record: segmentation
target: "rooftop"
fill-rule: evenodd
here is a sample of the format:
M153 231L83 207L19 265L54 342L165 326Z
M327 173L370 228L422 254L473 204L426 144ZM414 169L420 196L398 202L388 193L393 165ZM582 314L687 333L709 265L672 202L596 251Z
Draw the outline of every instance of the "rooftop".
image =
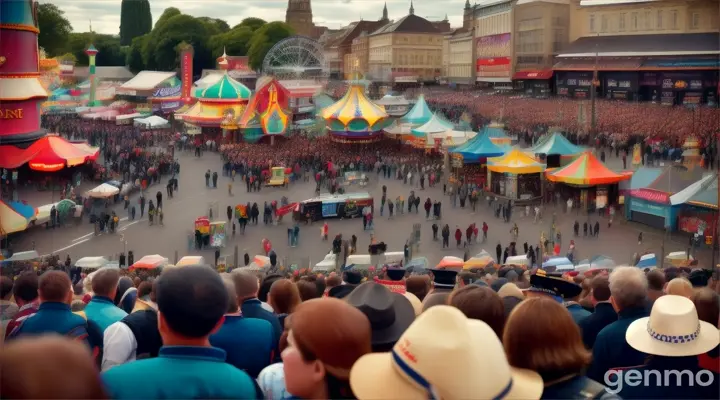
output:
M579 38L568 46L558 57L579 57L632 56L636 57L645 56L686 55L720 54L720 33L693 33L689 34L628 35L614 36L591 36Z
M428 20L413 14L410 14L394 22L392 22L378 29L371 34L375 35L391 33L440 33L434 25Z

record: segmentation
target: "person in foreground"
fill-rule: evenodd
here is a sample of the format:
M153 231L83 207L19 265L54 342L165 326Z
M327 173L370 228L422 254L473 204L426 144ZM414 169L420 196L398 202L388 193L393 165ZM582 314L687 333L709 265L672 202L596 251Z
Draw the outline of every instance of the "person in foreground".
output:
M103 373L102 377L108 394L114 399L189 398L221 398L254 399L262 396L253 380L244 372L225 362L226 352L210 345L209 336L222 326L228 305L228 296L224 283L218 274L207 266L191 266L163 272L157 284L158 326L164 344L157 358L141 360L117 366Z

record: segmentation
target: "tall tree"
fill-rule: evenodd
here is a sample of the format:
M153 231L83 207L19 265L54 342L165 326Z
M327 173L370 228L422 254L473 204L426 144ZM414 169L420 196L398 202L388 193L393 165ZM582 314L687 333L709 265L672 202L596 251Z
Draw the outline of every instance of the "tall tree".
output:
M126 64L132 73L137 73L145 69L146 69L146 64L143 58L143 49L146 45L150 38L150 33L142 36L134 38L127 53Z
M226 33L231 30L227 22L221 19L212 18L208 17L198 17L197 19L204 23L208 30L208 32L211 36L219 34Z
M152 17L149 0L122 0L121 7L120 42L122 46L129 46L134 38L149 33L152 29Z
M168 20L173 17L182 14L180 10L174 7L169 7L164 10L163 13L156 22L154 28L154 29L158 29Z
M38 19L38 24L40 31L38 38L38 45L43 48L48 56L55 56L63 54L66 42L72 30L72 26L68 19L64 16L64 12L55 5L50 3L43 3L38 5L37 13Z
M168 71L175 70L178 65L178 56L176 48L182 42L192 45L194 49L194 70L199 71L213 65L207 45L210 37L207 26L204 22L189 15L179 14L168 19L162 25L153 30L149 41L143 51L143 57L146 61L146 68Z
M267 22L264 20L259 18L253 17L248 17L239 22L241 23L232 28L234 29L240 27L248 27L253 32L265 25Z
M239 25L228 32L221 34L212 36L208 42L208 46L211 51L214 58L220 57L224 50L231 56L246 56L253 36L253 32L248 27Z
M278 42L294 34L292 28L285 23L276 21L267 24L255 31L251 40L248 52L249 59L249 63L252 69L256 71L260 71L264 59L269 50Z
M126 54L121 48L119 38L112 35L101 34L86 32L81 33L71 33L68 37L65 48L62 51L72 54L76 60L78 65L88 65L88 58L85 52L89 44L92 42L99 52L96 59L97 66L125 66Z

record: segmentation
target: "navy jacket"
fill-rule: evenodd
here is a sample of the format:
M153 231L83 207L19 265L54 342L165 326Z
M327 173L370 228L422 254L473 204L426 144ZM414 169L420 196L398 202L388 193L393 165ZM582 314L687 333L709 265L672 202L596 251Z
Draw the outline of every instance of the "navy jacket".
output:
M278 318L275 314L263 308L260 300L256 298L244 300L241 306L241 312L244 317L249 318L256 318L265 320L272 325L274 334L274 348L277 348L278 343L283 330Z
M600 331L610 324L618 320L618 316L612 305L608 302L597 303L594 313L593 313L579 323L582 334L582 338L585 345L588 349L592 349L595 343L595 341Z
M586 376L598 382L604 382L604 376L607 371L613 369L627 367L636 367L644 364L646 355L632 348L626 341L625 337L627 329L631 323L638 319L649 316L646 309L643 305L643 307L631 308L620 311L618 320L605 327L597 336L593 349L592 362Z
M255 318L249 318L238 315L226 315L222 327L214 334L210 336L210 342L212 346L222 349L227 353L226 362L248 373L251 377L256 378L262 369L268 366L272 362L273 352L275 348L273 327L268 321Z
M158 358L139 360L113 367L102 374L102 379L110 398L117 400L122 399L255 399L263 397L253 379L244 372L225 362L225 351L212 347L176 346L161 347Z
M34 335L40 335L50 333L54 333L65 336L72 333L73 337L84 340L89 345L87 326L86 320L82 317L73 313L69 305L58 302L44 302L39 307L37 312L33 315L25 319L7 338L10 339L23 336Z
M591 315L591 313L585 309L579 304L574 302L570 304L566 304L566 307L575 323L579 325L583 320Z
M708 371L698 374L702 369L698 366L697 356L683 357L670 357L650 356L646 366L631 369L638 371L639 376L644 376L645 371L658 371L662 377L658 383L656 375L650 375L650 379L637 386L630 386L624 381L619 393L622 398L630 399L717 399L720 392L720 375L712 374ZM678 382L678 375L671 373L669 379L664 380L665 371L690 371L697 380L690 386L688 374L680 375L680 382ZM704 387L697 383L711 383ZM630 369L621 371L626 375Z

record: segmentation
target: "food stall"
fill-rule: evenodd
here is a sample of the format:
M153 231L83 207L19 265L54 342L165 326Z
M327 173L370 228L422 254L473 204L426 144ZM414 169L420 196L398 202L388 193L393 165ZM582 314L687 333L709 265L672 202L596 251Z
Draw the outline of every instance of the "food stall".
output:
M283 186L287 185L287 179L286 172L284 167L271 167L271 173L268 180L266 184L268 186Z
M207 216L198 217L195 221L194 226L194 230L196 234L199 232L202 242L203 246L209 246L210 240L210 221Z
M226 245L226 221L216 221L209 224L209 245L214 248L220 248Z

